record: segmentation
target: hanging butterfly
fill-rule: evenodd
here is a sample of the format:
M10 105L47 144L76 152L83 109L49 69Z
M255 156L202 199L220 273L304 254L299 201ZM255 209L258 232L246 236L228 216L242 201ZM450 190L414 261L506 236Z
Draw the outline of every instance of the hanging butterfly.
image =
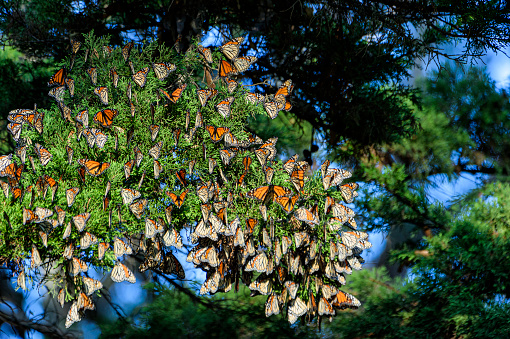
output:
M130 177L132 169L133 169L135 162L135 160L133 159L125 163L124 168L125 176L126 180Z
M135 162L137 167L139 167L143 158L143 154L137 145L133 149L135 156Z
M175 193L166 191L166 193L172 200L175 205L180 209L183 204L184 200L189 190L189 189L184 190L178 197Z
M167 92L161 89L159 89L160 93L161 96L169 101L173 103L176 103L179 98L181 97L183 92L187 86L187 85L185 82L184 84L180 86L176 89L170 94Z
M244 41L244 37L237 37L225 43L221 46L220 45L220 50L225 56L231 60L237 58L238 55L240 50L240 44Z
M117 88L118 86L119 76L115 68L111 68L113 69L110 69L110 77L112 78L112 82L114 86L114 88Z
M238 82L234 80L226 78L224 79L227 85L228 94L229 93L233 93L237 87L238 86Z
M235 68L237 73L241 73L245 71L253 64L258 60L255 56L243 56L245 57L241 57L233 59L233 64Z
M130 55L131 50L134 46L134 43L132 42L128 42L122 49L122 55L126 63Z
M294 215L298 220L303 221L307 224L311 226L319 225L319 221L315 215L307 209L303 207L301 207L295 211Z
M93 160L85 159L80 159L76 161L81 165L84 166L87 172L91 175L95 177L99 176L100 175L106 170L110 167L110 163L105 162L103 163L98 162Z
M34 146L36 153L38 156L40 161L43 166L46 166L48 163L52 158L52 154L45 148L39 144L35 142Z
M108 91L107 87L103 86L102 87L98 87L94 89L94 92L99 98L104 105L108 105Z
M75 86L75 82L73 78L66 78L65 81L65 83L69 91L71 97L74 97Z
M129 207L132 212L137 218L137 219L141 219L141 216L148 202L148 200L146 199L141 199L129 205Z
M141 88L142 88L145 86L147 79L147 75L150 69L148 68L150 67L146 67L141 70L135 73L132 77L133 81Z
M95 114L93 119L95 123L107 128L110 128L113 122L113 118L114 118L118 115L118 111L114 109L104 109Z
M237 73L236 69L227 61L223 60L221 60L218 71L219 77L229 77L232 75L236 75Z
M162 166L158 160L154 160L154 179L159 179L159 177L163 169Z
M61 113L61 116L63 120L72 121L71 114L72 116L72 110L62 102L57 102L58 106Z
M162 141L160 141L154 145L149 151L149 155L153 157L155 161L156 160L159 159L161 152L162 145Z
M52 89L48 92L48 95L52 97L58 102L63 102L64 100L65 88L64 86L60 86Z
M214 89L204 89L202 90L197 90L197 94L199 98L200 104L201 102L202 107L206 105L207 101L213 97L218 93L218 91Z
M230 107L234 100L234 97L229 97L223 100L215 106L217 110L224 118L228 118L229 117L231 112Z
M86 71L90 78L93 85L95 86L97 82L97 68L93 67L91 67L86 70Z
M153 124L148 126L152 141L154 142L157 136L161 126Z
M66 74L66 69L64 68L60 68L55 74L51 76L50 80L48 82L48 86L53 86L57 85L62 86L65 84Z
M214 62L213 61L211 52L209 48L204 48L203 46L199 45L197 46L199 51L207 62L210 63Z
M299 196L297 195L290 197L276 197L275 200L283 209L288 215L293 209L297 200L298 200Z
M257 105L260 103L264 103L265 99L263 95L256 93L247 93L245 98L247 102L251 103L252 104Z
M176 70L176 65L168 62L164 62L162 63L153 63L152 66L157 78L161 81L162 81L167 78L169 74Z
M115 267L112 269L111 274L111 278L114 282L118 282L127 281L131 283L135 283L136 279L133 273L123 264L119 262L117 262Z

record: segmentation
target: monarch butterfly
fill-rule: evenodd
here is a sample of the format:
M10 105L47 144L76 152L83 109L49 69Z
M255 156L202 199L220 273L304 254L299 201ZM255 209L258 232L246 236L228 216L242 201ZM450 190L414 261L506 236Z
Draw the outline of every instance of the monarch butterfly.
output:
M49 209L46 208L36 207L35 212L37 219L35 222L41 222L45 219L52 216L53 215L53 211Z
M230 107L234 100L234 97L229 97L223 100L215 106L218 111L224 118L228 118L230 115Z
M103 288L103 283L102 285L101 281L92 278L86 277L82 277L83 281L86 295L89 296L96 291L102 288Z
M257 61L257 58L254 56L243 56L245 57L241 57L233 59L233 63L236 70L236 72L241 73L247 70L251 65Z
M273 101L265 101L263 105L267 113L271 118L271 119L275 119L278 116L280 109L278 109L277 103Z
M146 199L142 199L129 205L129 207L132 212L137 218L137 219L141 219L141 216L148 202L148 200Z
M104 134L101 130L93 128L91 130L95 137L95 144L96 144L98 148L102 149L105 145L108 139L108 136Z
M319 224L319 221L315 215L307 209L303 207L301 207L293 213L297 220L303 221L310 226L314 226Z
M157 136L160 129L160 127L159 125L151 124L148 128L151 135L151 138L153 142L154 142Z
M361 304L357 298L350 294L342 291L338 291L338 292L333 299L331 303L333 307L337 307L341 308L348 307L356 308L360 306L361 306Z
M94 122L104 127L109 128L110 128L113 122L113 118L114 118L118 115L118 111L114 109L105 109L100 111L94 115Z
M75 82L73 78L66 78L65 81L65 83L70 93L70 96L73 97L74 97L75 86Z
M90 78L93 85L95 86L97 82L97 68L93 67L91 67L86 70L86 71Z
M200 238L204 238L207 237L213 241L217 241L218 240L218 236L212 224L204 220L200 220L194 232L194 236L196 236Z
M85 159L80 159L76 161L81 165L84 166L87 172L91 175L95 177L99 176L100 175L106 170L110 167L110 163L101 163L93 160Z
M20 123L9 123L7 126L8 131L11 133L15 141L18 141L20 137L22 130L22 124Z
M5 167L4 169L0 171L0 176L7 177L17 183L21 178L21 175L24 169L24 165L22 165L18 166L17 163L13 162ZM34 169L33 163L32 165L33 169Z
M48 82L48 86L52 86L57 85L62 86L65 84L66 74L66 69L64 68L60 68L55 74L51 76L50 80Z
M237 87L238 86L238 82L234 80L226 78L225 81L227 85L227 89L229 93L233 93Z
M335 311L329 302L323 297L321 297L319 301L318 310L318 314L321 315L335 315Z
M133 253L132 248L122 240L116 237L114 241L114 251L115 257L119 258L125 254L129 254L128 255Z
M197 186L197 194L200 200L205 204L209 199L209 191L207 185Z
M257 105L264 102L264 96L260 94L256 93L247 93L245 98L247 102L252 104Z
M93 129L85 129L81 132L85 135L87 143L90 148L93 148L96 142L96 138L94 132L91 130Z
M6 198L10 197L9 196L10 191L10 187L8 183L3 181L0 181L0 185L2 186L2 189Z
M78 312L78 309L76 301L75 300L72 304L66 317L65 327L67 328L71 327L73 323L81 321L81 318Z
M185 82L184 84L180 86L176 89L170 94L167 92L159 88L160 94L169 101L173 103L176 103L179 98L181 97L183 92L187 86L187 85Z
M168 246L173 246L179 249L183 247L182 239L179 233L172 227L164 234L163 239L163 241L165 245L165 246L170 247Z
M208 132L209 132L211 139L213 142L217 142L221 140L225 134L226 133L228 133L230 131L228 127L217 127L209 125L206 125L205 127Z
M80 239L80 249L83 250L88 248L93 245L98 243L98 240L96 236L86 231Z
M75 118L75 120L81 123L86 130L87 130L89 121L88 110L86 109L79 112L78 113Z
M22 162L22 164L24 164L26 160L26 157L27 145L23 145L22 147L21 145L16 148L16 154L20 159ZM2 158L4 158L0 156L0 172L7 166L11 163L9 162L5 162L5 158L3 161ZM8 154L7 156L4 157L8 157Z
M218 289L220 277L218 271L215 271L203 284L200 290L200 294L202 295L208 292L212 294L216 293Z
M239 53L240 47L239 45L244 41L244 37L237 37L225 43L221 46L220 45L220 50L225 56L231 60L237 58L237 57Z
M129 178L133 167L134 167L135 160L131 160L125 163L124 168L125 175L126 181Z
M127 281L134 284L136 281L136 279L133 273L123 264L119 262L117 262L115 267L112 269L111 274L111 278L114 282L118 282Z
M195 128L203 127L204 123L203 122L203 116L200 111L198 111L196 116L195 123Z
M88 269L88 268L87 264L83 261L75 257L72 258L71 266L71 270L70 274L71 276L75 276L82 272L86 272Z
M66 197L68 205L68 207L71 207L73 205L77 194L79 193L80 189L76 187L73 187L66 190Z
M291 183L293 184L297 192L300 192L304 185L304 171L302 170L296 169L291 173L290 178Z
M8 121L16 123L22 123L27 120L26 119L27 115L32 113L33 111L34 110L26 109L16 109L9 112L7 118Z
M219 65L219 69L218 72L220 77L228 77L232 75L236 75L237 73L236 69L228 61L222 60Z
M290 247L292 243L292 239L290 237L286 236L282 236L282 253L283 255L287 254L288 250Z
M204 48L203 46L199 45L198 44L198 49L200 53L201 53L204 58L208 63L212 63L213 61L211 52L209 48Z
M94 93L98 96L100 100L104 105L108 105L108 91L107 87L103 86L102 86L94 89Z
M333 216L338 218L339 220L342 224L346 222L349 218L351 218L355 216L355 214L353 210L341 204L334 204L332 208Z
M25 225L28 223L30 223L38 220L38 216L32 211L23 207L23 225Z
M72 49L72 54L76 54L78 51L81 45L81 42L73 39L70 39L70 41Z
M143 158L143 154L137 145L133 149L135 157L135 162L137 167L139 167Z
M220 157L224 165L228 166L229 165L231 160L235 157L236 153L230 150L226 149L223 149L219 151L220 153Z
M299 196L300 195L294 195L296 196L288 197L276 197L275 200L283 209L288 215L293 209L297 200L298 200Z
M358 194L355 190L360 186L356 183L349 183L340 186L340 190L343 197L346 203L352 203L354 198L358 196Z
M11 164L12 156L12 154L10 154L6 155L0 156L0 172L5 170L5 168Z
M68 222L64 231L62 239L65 239L70 236L71 232L71 222Z
M163 232L163 227L154 220L150 219L151 218L146 218L145 221L145 234L146 238L152 239L157 233Z
M122 49L122 55L126 63L128 59L129 58L131 49L134 47L134 43L132 42L128 42Z
M115 68L111 68L113 69L110 69L110 76L111 76L114 87L115 88L119 87L118 86L119 76Z
M260 278L260 275L258 279L249 284L249 288L250 290L259 292L263 295L268 295L272 292L272 287L271 280L267 278L266 279Z
M160 173L161 175L162 169L163 169L161 164L160 164L158 160L154 160L154 177L155 179L159 179Z
M296 317L300 317L306 313L308 309L306 304L301 298L297 297L294 299L289 303L288 310L289 313L295 315Z
M218 91L214 89L205 89L203 90L197 90L197 94L199 98L200 104L201 102L202 107L205 106L208 100L213 97L218 93Z
M266 272L268 264L268 259L265 253L263 252L257 255L253 258L246 264L244 269L248 272L251 271L256 271L262 273L262 272Z
M79 232L82 232L86 226L87 221L90 219L90 213L87 212L82 214L77 215L72 218L74 224Z
M291 190L287 188L282 186L272 185L266 186L261 186L248 192L246 197L257 199L266 203L269 201L273 200L278 197L282 197L291 194Z
M59 109L60 110L62 119L65 120L71 121L71 118L72 110L62 102L57 102Z
M181 207L183 203L187 193L188 193L189 189L187 189L178 196L174 193L170 192L166 192L166 193L172 200L175 205L179 208Z
M215 247L214 246L210 246L205 248L205 250L199 257L200 262L207 263L212 267L217 267L219 264L218 257L218 253Z
M290 80L286 80L279 88L275 94L275 96L281 95L285 97L290 95L294 87L293 83L292 85L292 80L288 79Z
M169 253L168 253L163 260L163 262L161 266L160 267L161 271L166 274L175 274L180 279L185 279L185 272L182 266L178 260L173 254Z
M65 212L61 207L57 206L55 206L55 212L57 213L58 221L58 225L63 225L65 218L66 213Z
M106 251L109 247L110 245L107 243L99 243L98 246L98 259L101 260L103 259Z
M171 63L165 62L161 63L153 63L152 66L157 78L161 81L162 81L172 72L176 70L176 65Z
M152 156L156 161L159 157L161 152L162 145L162 141L160 141L154 145L149 151L149 155Z
M58 102L63 102L64 100L65 88L64 86L60 86L52 89L48 92L48 95L52 97Z
M180 128L173 130L174 142L174 146L177 147L180 139L181 130Z
M142 88L145 86L147 79L147 75L150 69L148 68L150 67L146 67L137 72L132 76L133 81L141 88Z
M185 178L186 174L186 171L183 169L180 170L175 172L176 175L178 179L182 185L183 186L187 186L187 182Z
M265 179L267 184L270 185L275 172L274 169L268 166L264 169L263 170L265 175Z

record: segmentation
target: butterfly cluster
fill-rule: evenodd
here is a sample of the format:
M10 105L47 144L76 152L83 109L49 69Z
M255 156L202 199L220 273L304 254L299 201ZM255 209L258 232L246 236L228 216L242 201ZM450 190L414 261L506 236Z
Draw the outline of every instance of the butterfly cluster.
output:
M184 53L152 44L140 49L131 41L121 48L111 48L103 40L88 36L84 43L71 40L71 56L49 80L49 95L56 103L44 112L38 108L13 110L8 114L10 132L17 143L16 153L0 156L0 181L5 199L0 200L7 226L0 229L0 252L18 248L8 266L17 274L18 285L25 290L27 276L35 278L41 275L55 282L55 295L62 306L69 305L66 328L80 320L85 310L94 309L93 296L102 290L102 282L88 276L91 268L103 268L114 282L136 282L136 271L153 271L185 279L186 275L176 253L187 250L187 260L206 272L207 278L200 290L201 295L225 292L244 283L256 295L267 295L266 316L285 312L291 324L305 314L309 319L333 316L337 310L361 305L356 297L341 290L347 276L363 264L360 253L371 246L366 233L358 231L353 210L347 206L357 195L357 184L349 181L351 172L330 168L328 160L322 165L320 174L311 172L307 162L298 160L297 154L283 163L277 158L277 137L265 140L245 131L247 117L265 113L274 119L281 110L291 110L292 80L284 81L273 96L249 93L238 79L257 61L255 56L239 56L243 37L227 41L215 51L197 45ZM203 70L207 83L202 83L191 74ZM135 267L125 261L127 257L135 257L140 263ZM22 264L26 258L31 259L29 268ZM154 61L159 51L161 60Z

